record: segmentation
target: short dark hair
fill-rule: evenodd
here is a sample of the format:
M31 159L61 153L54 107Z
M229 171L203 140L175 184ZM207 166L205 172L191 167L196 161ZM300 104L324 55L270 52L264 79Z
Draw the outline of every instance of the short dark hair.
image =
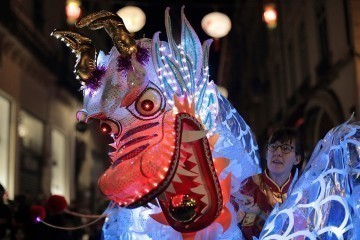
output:
M291 144L294 139L295 143L295 153L300 156L300 163L303 161L304 157L304 151L302 141L300 135L296 129L294 128L285 127L277 129L273 132L268 141L268 145L277 142L284 143L289 141Z

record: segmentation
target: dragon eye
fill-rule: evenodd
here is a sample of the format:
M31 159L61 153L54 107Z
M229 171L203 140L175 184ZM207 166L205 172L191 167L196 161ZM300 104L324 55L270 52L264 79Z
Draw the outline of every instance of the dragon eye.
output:
M100 120L100 126L102 133L106 134L117 135L120 133L120 128L119 124L112 120L108 119L106 120Z
M102 123L101 126L101 131L106 134L110 134L112 130L109 124L105 123Z
M160 94L157 90L149 88L143 93L137 101L136 104L136 109L141 115L146 116L151 116L158 112L161 107L161 103L162 99Z

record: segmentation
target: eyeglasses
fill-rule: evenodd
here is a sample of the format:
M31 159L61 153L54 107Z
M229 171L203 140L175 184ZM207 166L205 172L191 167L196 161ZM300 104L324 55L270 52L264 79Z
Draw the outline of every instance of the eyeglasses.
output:
M292 146L288 144L278 144L272 143L274 144L268 144L268 150L271 152L275 152L280 146L280 149L283 154L287 154L291 152L295 147Z

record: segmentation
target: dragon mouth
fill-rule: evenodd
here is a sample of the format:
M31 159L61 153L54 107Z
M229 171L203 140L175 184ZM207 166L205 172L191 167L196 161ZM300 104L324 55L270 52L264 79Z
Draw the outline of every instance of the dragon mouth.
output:
M222 210L223 202L220 185L215 170L209 143L206 137L206 132L196 118L186 113L180 113L175 116L167 115L162 124L163 133L157 129L151 129L152 134L146 134L150 139L142 138L133 132L121 137L125 151L116 151L112 153L117 155L112 165L99 179L99 185L102 192L121 207L134 208L146 204L157 197L167 222L176 230L180 232L192 232L200 230L210 225ZM183 204L196 203L190 210L191 216L182 217ZM180 199L180 205L176 205L176 200ZM160 135L155 137L156 132Z
M181 135L190 133L193 137L192 141L184 141L184 136L181 137L176 153L174 157L178 163L174 174L165 191L158 198L161 207L168 223L176 230L180 232L192 232L200 230L208 226L220 213L223 201L219 182L215 170L209 144L201 125L193 116L185 113L181 113L177 115L176 124L176 135Z

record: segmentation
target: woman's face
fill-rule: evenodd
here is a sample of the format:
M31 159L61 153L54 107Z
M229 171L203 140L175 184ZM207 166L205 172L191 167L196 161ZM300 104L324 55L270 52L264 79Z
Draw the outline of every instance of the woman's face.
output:
M267 152L267 166L271 175L276 176L280 176L287 177L289 176L293 166L298 164L300 161L300 157L296 156L295 149L295 140L291 141L289 140L285 142L277 141L271 144L269 144Z

